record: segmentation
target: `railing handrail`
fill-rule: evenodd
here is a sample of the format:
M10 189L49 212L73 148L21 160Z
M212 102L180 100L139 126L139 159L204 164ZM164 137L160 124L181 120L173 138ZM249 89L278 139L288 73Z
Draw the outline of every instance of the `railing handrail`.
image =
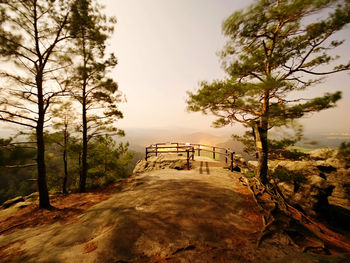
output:
M226 164L230 158L230 168L233 172L233 155L236 153L227 148L199 144L171 142L167 142L165 143L160 143L152 144L146 147L146 162L148 158L148 154L156 153L155 154L157 157L158 153L178 153L187 152L187 165L189 170L189 161L190 157L194 160L194 155L195 151L198 151L198 157L201 151L208 152L213 152L213 158L215 161L215 155L217 154L224 155L225 159ZM201 147L212 148L212 150L204 149ZM226 152L221 152L216 150L223 150ZM177 149L175 150L168 150L170 149ZM155 149L150 151L149 149ZM191 157L189 154L191 151Z
M167 146L171 145L175 145L190 146L198 146L211 148L215 147L216 149L227 150L229 152L231 152L236 153L229 148L218 147L216 146L201 144L189 143L175 142L176 143L170 142L166 142L164 143L160 143L152 144L149 146L147 147L152 147L152 145L158 146L159 145L167 145ZM164 147L167 148L172 148L170 147ZM160 146L159 148L161 148ZM203 150L202 148L201 150Z

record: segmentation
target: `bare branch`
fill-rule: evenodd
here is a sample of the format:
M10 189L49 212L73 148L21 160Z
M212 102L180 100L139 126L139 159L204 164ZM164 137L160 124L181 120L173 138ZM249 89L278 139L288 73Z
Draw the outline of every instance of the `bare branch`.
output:
M0 168L11 168L9 169L18 168L23 168L37 166L37 164L35 163L30 164L16 165L10 165L0 166Z

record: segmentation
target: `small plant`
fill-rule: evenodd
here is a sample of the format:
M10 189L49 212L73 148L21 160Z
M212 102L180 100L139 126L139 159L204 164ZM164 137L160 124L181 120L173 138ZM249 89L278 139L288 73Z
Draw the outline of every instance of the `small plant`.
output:
M246 178L251 178L255 177L255 172L251 171L246 172L244 175Z

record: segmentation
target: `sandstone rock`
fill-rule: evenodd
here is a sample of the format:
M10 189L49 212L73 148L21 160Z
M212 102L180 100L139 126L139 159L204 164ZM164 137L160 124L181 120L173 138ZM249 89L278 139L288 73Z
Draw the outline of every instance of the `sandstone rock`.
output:
M26 207L32 204L32 202L25 201L23 202L19 202L12 206L15 208L17 208L21 209Z
M16 197L12 199L6 201L2 204L2 208L6 209L19 202L23 202L24 200L25 199L21 196L17 197Z
M147 161L143 160L140 160L136 165L133 171L134 175L135 174L151 171L153 170L166 169L171 169L182 170L186 168L187 166L187 160L185 157L176 155L177 154L161 154L161 155L149 157Z
M335 186L331 196L327 198L329 202L332 205L338 206L346 209L350 211L350 169L340 168L336 173L332 173L328 175L327 174L327 179L331 184Z
M285 197L289 199L294 195L294 188L295 188L293 184L286 182L280 182L277 184L283 195Z
M324 148L320 148L309 152L310 158L317 160L325 160L329 158L333 158L336 157L337 153L337 150L331 149L326 147Z
M329 148L322 148L310 152L311 160L291 161L293 160L269 160L269 168L273 173L277 167L281 167L293 173L297 173L306 178L304 182L283 182L277 178L271 178L271 183L277 185L283 194L291 204L300 207L307 215L315 217L326 211L324 208L330 205L337 206L350 211L350 169L346 168L346 164L341 160L336 158L337 150L333 150ZM242 173L246 173L249 171L255 171L258 165L258 161L246 161L241 155L237 154L234 158L235 165L239 167Z
M350 210L350 191L348 190L350 185L350 170L341 167L344 167L343 163L336 158L332 157L327 159L321 160L292 161L286 160L281 161L277 160L269 161L269 168L273 171L278 167L283 167L289 171L301 174L305 177L306 181L292 184L293 183L278 182L277 178L277 184L283 194L292 205L297 205L302 208L305 213L314 217L318 216L327 211L327 206L331 205L338 206L344 209ZM324 157L333 150L322 150L315 152L314 157L318 155L319 156ZM294 185L294 192L292 192L293 188Z
M256 170L258 166L258 161L248 161L247 165L250 170Z
M331 166L337 168L342 168L346 166L346 163L343 161L337 158L328 158L327 160L326 158L325 164L329 166Z
M247 166L247 162L246 161L241 154L235 154L233 160L234 158L234 162L237 166L241 167L242 166Z

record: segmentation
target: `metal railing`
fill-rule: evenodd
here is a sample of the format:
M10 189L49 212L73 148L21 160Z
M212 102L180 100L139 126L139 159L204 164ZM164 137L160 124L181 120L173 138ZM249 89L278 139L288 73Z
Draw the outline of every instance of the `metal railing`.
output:
M229 149L220 147L198 144L185 143L181 143L175 142L177 143L166 142L168 143L158 143L150 145L151 146L146 147L146 156L145 158L147 162L149 156L153 154L156 156L162 153L186 153L187 161L187 167L189 170L190 164L190 159L194 160L195 152L197 152L199 157L201 154L201 152L208 152L212 153L213 160L215 160L217 156L222 156L227 164L230 162L230 170L233 171L233 160L234 152Z

